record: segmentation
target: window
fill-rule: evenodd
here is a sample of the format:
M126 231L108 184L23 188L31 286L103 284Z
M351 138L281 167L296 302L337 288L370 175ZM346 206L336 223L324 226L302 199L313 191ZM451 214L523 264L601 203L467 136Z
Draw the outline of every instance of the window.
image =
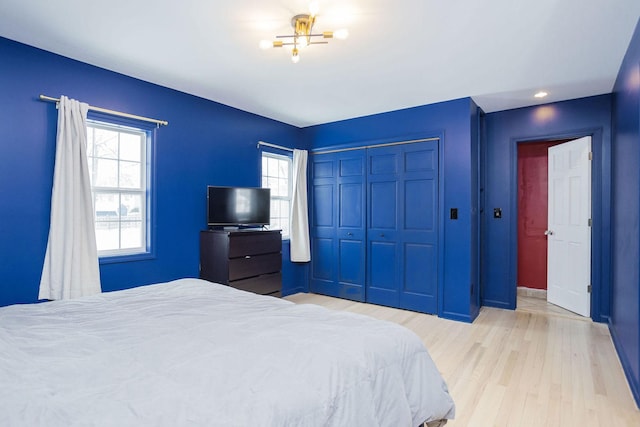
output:
M262 187L267 187L271 189L270 229L281 229L283 238L289 238L290 222L290 208L292 188L292 182L291 178L292 168L292 161L291 157L264 152L262 154Z
M150 134L145 130L89 120L87 124L87 149L88 163L95 218L95 228L98 253L100 257L106 257L147 253L149 248L147 196L148 176L147 152L149 144Z

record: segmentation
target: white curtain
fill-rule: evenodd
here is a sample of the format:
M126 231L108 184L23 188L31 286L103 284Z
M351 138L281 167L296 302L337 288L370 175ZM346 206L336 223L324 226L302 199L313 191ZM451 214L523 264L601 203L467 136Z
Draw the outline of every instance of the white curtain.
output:
M58 121L49 236L39 290L39 299L49 299L53 300L74 298L101 292L98 261L87 157L87 146L86 121L88 105L62 96L58 106Z
M307 191L307 162L308 154L306 150L293 149L293 190L291 208L290 252L290 258L292 262L306 262L310 261L310 248L309 237L308 214Z

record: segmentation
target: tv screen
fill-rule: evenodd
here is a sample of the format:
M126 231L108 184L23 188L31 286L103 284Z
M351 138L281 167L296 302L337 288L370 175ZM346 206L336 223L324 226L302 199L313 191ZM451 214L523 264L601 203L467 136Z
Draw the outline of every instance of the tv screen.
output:
M230 187L208 186L207 193L207 221L209 226L249 226L256 225L260 226L269 224L270 220L270 189L266 188Z

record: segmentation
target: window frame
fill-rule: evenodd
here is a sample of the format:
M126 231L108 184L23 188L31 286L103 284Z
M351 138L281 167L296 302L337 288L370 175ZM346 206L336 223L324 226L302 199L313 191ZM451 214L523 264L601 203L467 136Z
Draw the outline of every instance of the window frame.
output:
M288 230L282 230L282 240L290 240L291 220L291 206L293 187L293 160L292 155L281 154L263 150L261 153L261 173L260 171L261 185L264 188L269 188L264 185L264 179L270 177L269 174L265 176L265 172L262 166L264 158L273 158L278 160L287 162L288 170L288 176L287 181L288 193L286 197L282 196L274 196L272 191L271 202L275 200L280 200L287 201L289 208L287 214L288 226ZM272 217L270 212L270 222ZM271 228L271 222L268 227ZM280 218L282 218L281 214Z
M142 260L155 258L154 240L152 232L155 228L154 224L153 205L155 199L153 195L155 171L153 159L156 127L133 120L116 118L112 116L99 113L95 114L89 113L87 119L87 134L89 131L89 127L105 129L119 132L144 134L143 146L141 150L141 189L137 190L118 187L98 187L99 191L122 194L140 194L142 198L141 217L143 233L142 246L135 248L114 249L106 250L98 250L99 263L104 264ZM96 192L91 184L93 210L95 216L95 198ZM121 218L118 214L118 223L120 230ZM89 158L89 151L87 146L87 158ZM120 162L120 154L117 158Z

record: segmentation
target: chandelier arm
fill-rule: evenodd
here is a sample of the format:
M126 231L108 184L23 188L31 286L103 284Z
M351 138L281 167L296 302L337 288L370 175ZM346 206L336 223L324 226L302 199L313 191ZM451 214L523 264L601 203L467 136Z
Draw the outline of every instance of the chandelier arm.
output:
M324 37L324 34L320 33L321 34L311 34L307 35L303 34L281 35L274 36L277 38L286 38L305 37Z

